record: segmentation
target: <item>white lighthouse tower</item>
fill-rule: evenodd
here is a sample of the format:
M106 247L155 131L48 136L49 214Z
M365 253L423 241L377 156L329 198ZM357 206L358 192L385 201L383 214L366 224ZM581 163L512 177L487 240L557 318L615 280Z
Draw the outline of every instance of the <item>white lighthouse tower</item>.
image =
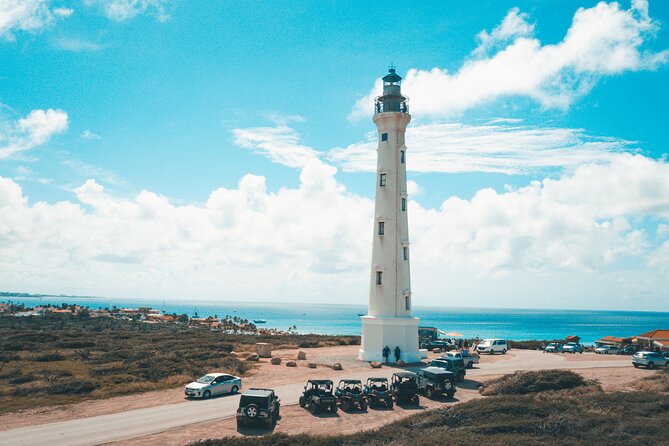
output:
M362 317L362 343L358 359L366 361L383 361L383 351L386 346L390 350L389 361L395 362L395 349L399 347L400 359L408 363L418 361L422 358L419 350L418 327L419 319L412 316L412 302L410 282L410 257L407 210L407 195L405 130L411 118L407 104L408 99L401 94L401 78L392 67L383 79L383 95L375 99L374 121L378 130L376 189L373 248L368 315Z

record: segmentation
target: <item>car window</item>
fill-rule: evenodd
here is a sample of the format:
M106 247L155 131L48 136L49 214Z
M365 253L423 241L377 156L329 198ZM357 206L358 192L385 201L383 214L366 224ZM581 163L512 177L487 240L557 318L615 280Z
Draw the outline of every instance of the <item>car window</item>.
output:
M211 383L213 381L214 377L208 375L204 375L206 376L203 376L197 380L198 383L207 384Z

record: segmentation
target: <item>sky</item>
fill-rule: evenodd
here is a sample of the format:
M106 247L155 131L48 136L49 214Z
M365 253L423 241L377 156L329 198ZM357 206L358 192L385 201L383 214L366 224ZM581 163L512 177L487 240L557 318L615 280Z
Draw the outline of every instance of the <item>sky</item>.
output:
M561 0L381 2L292 2L148 0L0 0L0 290L135 298L366 304L370 279L376 134L372 118L374 98L391 63L401 75L413 118L406 135L413 300L416 306L601 309L669 311L669 3L659 0L565 2Z

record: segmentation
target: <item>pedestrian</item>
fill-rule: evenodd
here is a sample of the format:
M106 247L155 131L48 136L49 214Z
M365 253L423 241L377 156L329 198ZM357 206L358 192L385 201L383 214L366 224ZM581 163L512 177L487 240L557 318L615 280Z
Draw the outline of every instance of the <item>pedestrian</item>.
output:
M390 348L387 346L385 346L382 351L382 354L384 358L386 363L388 363L388 359L390 354Z
M394 351L395 356L396 360L397 363L400 359L401 352L399 346L396 346L395 350Z

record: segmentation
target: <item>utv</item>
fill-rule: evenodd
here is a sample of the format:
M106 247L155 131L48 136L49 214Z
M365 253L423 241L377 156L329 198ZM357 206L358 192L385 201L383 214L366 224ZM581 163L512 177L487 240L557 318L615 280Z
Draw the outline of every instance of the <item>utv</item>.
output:
M336 390L335 395L342 410L347 412L353 408L357 408L362 411L366 411L368 406L368 402L363 390L362 382L359 380L344 379L346 380L340 380Z
M392 409L394 405L392 391L389 385L388 379L384 377L385 378L368 378L364 390L364 392L367 397L369 405L372 408L378 407L384 405L388 408Z
M395 401L398 405L410 403L409 404L419 405L419 400L417 382L417 375L412 372L398 372L393 374L391 387L393 396Z
M333 382L330 380L309 380L305 386L303 394L299 399L299 403L300 407L305 408L314 415L322 410L328 410L333 413L337 413L337 399L333 393Z
M243 393L241 396L236 416L238 427L242 427L247 424L263 423L265 427L270 428L275 424L280 417L280 401L272 389L251 388Z
M431 399L440 394L445 394L452 399L456 391L456 388L454 382L454 374L451 372L439 367L428 367L417 371L417 385L419 390L426 396Z

